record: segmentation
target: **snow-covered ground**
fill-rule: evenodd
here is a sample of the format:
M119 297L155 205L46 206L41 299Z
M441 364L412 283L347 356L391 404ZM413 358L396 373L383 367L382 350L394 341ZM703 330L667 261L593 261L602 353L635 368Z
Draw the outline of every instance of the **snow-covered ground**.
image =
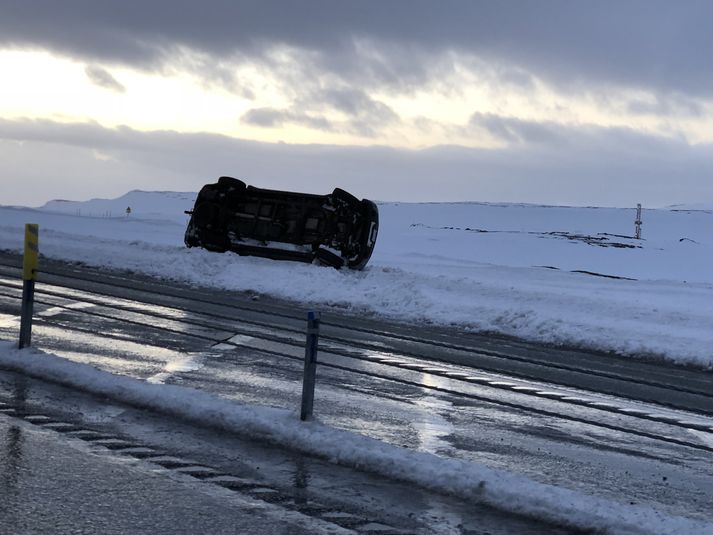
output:
M574 344L617 351L625 355L648 355L713 368L713 245L713 210L645 210L642 241L631 239L635 210L465 203L414 204L380 203L381 231L374 256L367 270L358 272L188 249L183 244L183 232L195 193L132 192L119 199L83 202L53 201L40 209L0 206L0 249L22 250L23 224L40 223L40 248L44 256L149 273L202 284L263 293L410 320L454 324L463 329L489 330L539 341ZM99 370L33 350L19 352L9 343L0 342L0 365L117 399L286 445L345 464L494 505L498 508L561 523L611 533L713 533L713 525L669 515L648 507L615 502L539 482L483 465L401 448L315 422L301 424L291 411L247 405L174 385L153 384Z
M562 488L533 481L527 478L480 464L445 458L384 443L377 440L324 425L317 421L300 422L297 414L288 410L247 405L176 385L153 384L129 377L117 375L32 349L18 350L10 343L0 341L0 366L128 403L262 440L266 439L274 443L330 459L336 463L369 471L463 498L489 504L499 509L564 525L611 534L713 534L713 525L702 521L667 515L649 507L610 501Z
M134 191L118 199L81 202L53 201L39 209L0 206L0 248L21 251L24 223L41 224L41 252L45 256L149 273L212 286L265 293L291 299L331 305L408 320L458 325L462 329L497 332L537 341L614 351L627 355L655 357L709 368L713 366L713 212L706 205L644 211L643 240L633 240L635 209L555 207L483 203L380 204L381 231L372 261L364 272L337 271L324 267L218 254L183 247L183 231L196 194Z

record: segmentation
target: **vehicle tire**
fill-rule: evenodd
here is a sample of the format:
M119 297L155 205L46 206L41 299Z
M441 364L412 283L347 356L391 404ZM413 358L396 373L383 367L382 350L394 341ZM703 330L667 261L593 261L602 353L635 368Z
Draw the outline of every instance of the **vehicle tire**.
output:
M189 248L196 247L200 246L200 242L196 236L195 237L194 231L190 226L184 237L184 241L185 245Z
M336 269L340 269L344 264L344 259L340 256L328 250L323 248L316 249L316 258L321 265L333 267Z
M340 188L335 188L332 194L333 201L340 201L345 203L351 207L358 207L360 203L359 199L354 196L346 191Z
M204 249L212 252L225 253L229 248L229 243L226 237L221 233L210 231L204 231L201 236L201 243Z
M223 176L218 179L218 185L222 187L240 189L238 190L243 190L247 187L245 183L241 180L226 176Z
M358 252L354 257L348 259L346 263L347 267L354 270L361 270L366 266L372 255L379 229L379 215L377 205L372 201L366 199L361 202L361 211L365 232L361 237L359 241Z

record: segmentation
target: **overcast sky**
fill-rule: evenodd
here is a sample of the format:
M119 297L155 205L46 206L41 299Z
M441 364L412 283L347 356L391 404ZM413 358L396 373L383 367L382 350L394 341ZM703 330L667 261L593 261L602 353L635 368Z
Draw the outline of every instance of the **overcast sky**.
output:
M682 202L713 203L713 37L713 2L705 1L417 1L301 1L153 0L109 2L90 0L0 1L0 162L1 204L39 205L52 198L82 199L118 196L132 189L194 191L221 175L233 175L257 186L325 193L337 186L376 200L433 201L505 201L584 205L659 206Z

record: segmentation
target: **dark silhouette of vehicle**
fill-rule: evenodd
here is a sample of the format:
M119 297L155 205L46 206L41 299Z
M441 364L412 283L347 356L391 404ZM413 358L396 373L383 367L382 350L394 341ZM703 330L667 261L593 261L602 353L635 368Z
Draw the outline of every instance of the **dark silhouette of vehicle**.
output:
M188 247L201 247L214 252L232 251L240 255L252 255L280 260L315 261L338 269L344 266L357 270L363 269L371 257L378 232L378 209L375 203L366 199L360 200L342 189L336 188L331 194L319 195L256 188L232 177L220 177L217 183L205 185L199 193L192 211L186 213L191 215L185 235L185 242Z

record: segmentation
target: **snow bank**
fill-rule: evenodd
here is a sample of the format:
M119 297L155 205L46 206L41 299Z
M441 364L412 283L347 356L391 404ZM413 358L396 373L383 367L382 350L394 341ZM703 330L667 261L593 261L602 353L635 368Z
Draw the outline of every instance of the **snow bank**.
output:
M643 240L631 239L635 210L465 203L380 204L381 231L372 261L364 272L336 271L315 266L186 249L183 243L187 209L192 208L193 194L132 192L118 199L66 205L65 215L39 210L0 208L0 249L22 250L22 227L27 221L41 224L41 253L49 257L135 271L220 288L259 292L304 302L337 306L358 313L365 312L403 320L455 325L466 330L490 331L546 343L575 345L628 355L645 356L713 369L713 287L713 212L697 211L644 210ZM76 214L99 209L120 213L130 201L136 208L130 217L83 217ZM57 210L57 202L46 207Z
M277 444L329 459L336 463L416 484L423 487L491 505L501 510L578 528L600 530L614 534L713 534L713 525L685 518L668 516L650 508L620 504L553 486L542 484L504 471L491 469L479 464L447 459L386 444L366 437L329 427L318 422L300 423L296 412L240 404L180 386L151 384L125 376L119 376L32 349L18 350L8 343L0 341L0 366L123 402L157 411L254 438L265 439Z

